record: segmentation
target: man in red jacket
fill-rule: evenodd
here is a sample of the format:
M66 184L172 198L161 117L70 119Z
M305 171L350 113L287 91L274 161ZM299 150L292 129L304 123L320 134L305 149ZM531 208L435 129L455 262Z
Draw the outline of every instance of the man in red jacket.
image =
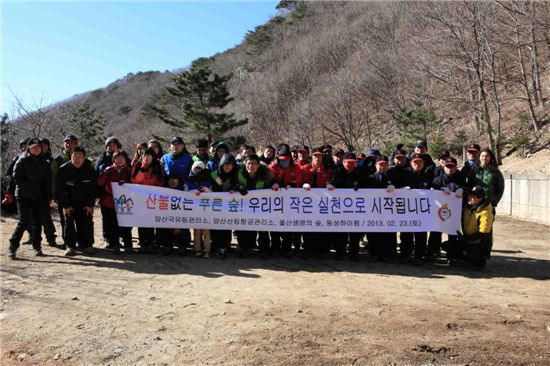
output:
M303 182L302 171L299 166L293 163L291 152L289 146L286 144L282 144L279 148L276 159L269 165L273 175L273 182L272 189L276 191L283 187L286 189L293 187L302 187ZM286 257L290 257L290 251L292 243L292 233L271 232L271 249L272 255L277 255L278 251Z

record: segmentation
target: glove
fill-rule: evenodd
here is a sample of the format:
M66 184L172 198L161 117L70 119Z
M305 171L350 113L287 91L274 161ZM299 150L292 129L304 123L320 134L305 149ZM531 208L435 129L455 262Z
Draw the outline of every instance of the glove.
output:
M326 185L327 190L332 191L336 188L332 185L330 184L329 184Z
M201 193L200 190L197 190L194 192L195 196L199 197Z
M242 196L246 196L248 193L248 189L247 191L246 187L244 187L239 190L241 191L239 191Z
M5 205L9 205L9 204L13 203L13 199L14 197L12 193L5 193L4 198L1 203Z
M441 189L446 195L450 195L451 192L450 192L449 188L445 187L442 187Z
M359 188L357 183L354 183L353 188L354 191L357 191Z
M388 185L386 189L387 192L389 193L393 193L395 190L395 186L391 185Z
M463 196L463 190L464 189L461 188L457 189L455 193L456 193L456 197L458 198L462 198Z
M121 186L125 184L127 182L123 180L120 180L118 183L119 186Z
M409 186L404 186L403 189L407 189L409 190L412 188Z
M276 183L272 185L272 190L277 191L280 189L279 185L280 184Z
M311 189L311 185L308 183L304 183L303 186L304 190L309 191Z
M200 186L200 191L204 193L206 193L210 192L210 189L207 187L202 186L201 188Z

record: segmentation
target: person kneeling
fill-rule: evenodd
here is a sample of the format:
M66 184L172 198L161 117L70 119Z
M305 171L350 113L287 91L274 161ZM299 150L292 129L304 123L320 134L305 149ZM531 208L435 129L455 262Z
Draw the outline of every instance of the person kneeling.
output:
M443 249L447 252L447 257L449 264L453 264L458 258L474 264L480 268L484 268L488 259L488 247L490 244L490 236L494 219L493 212L493 208L490 202L484 198L486 193L483 188L479 186L475 186L469 193L467 202L463 209L462 216L463 236L459 236L454 240L450 240L442 244Z

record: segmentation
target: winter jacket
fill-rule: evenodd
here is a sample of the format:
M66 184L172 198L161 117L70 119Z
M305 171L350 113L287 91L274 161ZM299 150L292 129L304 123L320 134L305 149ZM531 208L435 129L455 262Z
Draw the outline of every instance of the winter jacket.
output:
M467 184L470 188L478 185L484 188L486 193L486 197L492 205L492 206L496 208L503 195L505 182L502 173L498 169L493 172L483 167L479 167L478 171L472 170L469 175L467 179Z
M175 154L169 153L164 155L161 159L161 163L164 169L165 176L169 176L170 174L175 172L180 177L185 181L188 177L190 172L191 167L193 163L191 156L188 153L184 152L180 154Z
M57 155L53 160L51 165L52 175L52 194L55 199L57 199L57 193L56 195L57 185L57 178L58 172L61 166L70 161L71 157L71 155L67 150L63 150L61 154Z
M354 188L352 189L367 188L368 186L368 177L364 173L362 169L356 167L353 171L349 172L341 165L339 165L334 172L332 179L332 185L337 188Z
M412 173L407 177L409 180L405 186L408 186L413 189L431 189L434 178L431 171L423 170L419 172L412 171L412 168L406 168Z
M325 188L327 184L331 184L333 173L333 169L329 168L324 165L316 167L311 164L306 165L301 168L302 169L303 183L309 183L312 188Z
M104 206L110 208L114 208L114 204L112 187L111 183L130 182L131 180L131 169L127 166L120 169L113 164L100 173L97 182L98 186L103 187L99 202L101 206Z
M467 244L479 244L483 238L489 236L491 232L494 219L493 212L493 207L489 201L485 200L479 205L474 207L467 205L464 206L462 214L462 227L465 240Z
M139 184L143 185L160 186L164 186L164 180L162 177L162 171L156 173L155 175L153 171L153 166L142 166L141 161L137 161L134 165L132 169L131 179L131 183Z
M375 172L369 176L369 188L374 188L381 189L386 188L390 185L391 185L390 181L388 180L387 173L383 174L379 172Z
M197 174L191 173L187 180L185 184L185 190L187 191L198 190L202 187L210 188L212 187L211 176L211 172L207 169L203 169Z
M29 153L24 153L17 161L14 168L13 177L15 184L15 196L18 197L34 200L42 200L49 201L51 198L51 171L47 162L40 156L35 156Z
M272 175L270 170L267 166L260 164L257 171L255 176L251 177L244 167L239 169L238 176L238 180L242 191L243 188L248 191L250 190L254 190L270 188L271 185Z
M462 189L465 185L465 180L461 172L457 170L453 175L447 175L445 172L441 175L435 177L431 186L435 189L441 190L443 188L448 188L452 192L454 192L458 189Z
M86 159L84 163L80 168L76 168L70 161L62 165L59 169L57 180L57 200L60 207L65 208L79 206L94 207L97 190L97 175L90 161Z
M275 159L269 166L273 176L273 183L278 183L282 187L290 186L293 187L301 187L303 184L302 170L300 168L297 164L292 163L286 168L282 168Z
M402 188L409 185L413 179L411 170L407 169L406 167L398 166L393 166L387 171L386 175L388 179L395 188Z
M236 163L234 156L230 154L224 154L222 158L220 159L218 169L211 172L212 186L213 191L218 192L240 191L238 177L238 171L239 169ZM233 168L231 172L227 173L223 172L223 166L228 163L233 164Z

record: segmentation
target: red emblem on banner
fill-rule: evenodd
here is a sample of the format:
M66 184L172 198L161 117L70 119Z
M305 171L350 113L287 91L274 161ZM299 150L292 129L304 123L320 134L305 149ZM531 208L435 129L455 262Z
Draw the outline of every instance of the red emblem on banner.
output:
M437 212L439 217L441 221L445 222L447 220L451 218L451 210L449 209L447 204L443 204L438 210Z

